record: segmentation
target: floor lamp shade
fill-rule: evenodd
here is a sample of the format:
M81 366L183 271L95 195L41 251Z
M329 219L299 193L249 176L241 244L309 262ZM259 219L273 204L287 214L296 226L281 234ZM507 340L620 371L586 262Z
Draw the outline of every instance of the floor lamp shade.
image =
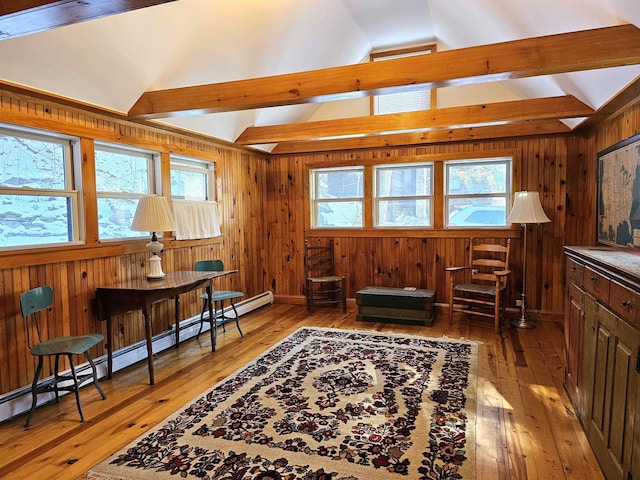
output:
M523 269L522 288L520 305L521 311L521 316L519 320L512 322L513 326L520 328L532 328L536 325L526 320L525 292L526 288L526 268L527 246L527 224L535 224L546 223L551 221L546 215L541 204L538 192L521 191L515 193L514 203L510 213L506 220L508 223L512 223L520 224L523 228Z
M140 198L131 226L131 230L135 231L152 232L151 242L146 245L152 254L149 260L149 271L147 275L147 279L161 279L165 277L164 273L161 266L161 259L158 254L163 248L163 244L158 242L156 232L169 231L175 230L175 222L170 205L166 197L151 195Z
M550 222L543 209L540 201L538 192L521 191L515 193L514 203L510 213L507 219L507 223L515 223L523 225L535 223L536 224Z

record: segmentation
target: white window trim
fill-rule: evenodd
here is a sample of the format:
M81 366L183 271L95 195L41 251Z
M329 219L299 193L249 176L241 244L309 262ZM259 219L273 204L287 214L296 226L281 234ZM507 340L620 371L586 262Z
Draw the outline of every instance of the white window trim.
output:
M448 160L444 162L444 194L443 211L444 217L443 222L444 228L453 230L470 227L452 226L448 226L448 215L450 200L457 198L489 198L504 197L505 201L505 218L508 217L511 206L513 167L514 157L502 156L497 157L475 158ZM464 194L453 194L449 193L449 168L452 166L459 166L465 164L469 165L480 164L506 164L507 170L505 192L494 193ZM500 229L509 228L509 223L504 225L484 226L474 226L473 229Z
M84 245L85 229L84 215L79 215L84 209L80 193L82 186L82 179L79 147L80 143L77 137L29 128L24 128L0 124L0 133L4 135L9 136L45 142L58 143L65 149L64 160L65 183L64 189L49 189L26 187L10 187L0 186L0 194L7 195L41 196L56 197L64 197L72 199L71 205L72 211L68 220L72 234L72 239L65 242L57 242L9 246L0 246L0 251L52 248L52 247Z
M364 184L366 182L364 166L358 165L359 166L338 167L316 168L310 169L310 182L311 206L311 228L318 229L360 229L364 228L364 202L365 198L364 193L366 187ZM362 173L363 181L363 195L359 197L323 198L318 198L318 183L315 175L321 173L342 172L344 171L354 171ZM347 203L349 202L360 203L361 207L362 217L360 226L339 227L331 226L321 226L317 224L319 216L318 211L318 203Z
M176 170L187 171L197 173L206 173L207 177L207 187L206 198L204 201L217 201L217 194L215 186L216 178L215 163L209 161L175 155L170 155L170 171ZM191 201L191 200L174 195L172 191L172 199L177 200Z
M140 155L148 156L148 193L113 192L98 190L96 177L96 199L105 198L139 199L147 195L162 194L160 169L160 153L125 145L120 145L101 142L95 142L94 147L94 151L101 150L116 153L129 152ZM149 237L142 232L138 235L129 237L107 238L98 237L100 242L115 242L139 240L139 239ZM163 236L158 231L158 237ZM100 235L100 230L98 227L98 235Z
M414 163L392 164L380 164L374 166L373 184L373 227L380 229L404 229L427 228L433 228L434 198L434 166L433 162L416 162ZM384 196L380 195L379 172L383 170L391 170L418 169L420 168L427 168L430 172L430 194L426 195L392 196ZM387 225L382 226L378 224L379 216L379 203L382 201L400 201L402 200L427 200L429 204L429 209L430 215L428 221L429 225L409 225L405 226Z

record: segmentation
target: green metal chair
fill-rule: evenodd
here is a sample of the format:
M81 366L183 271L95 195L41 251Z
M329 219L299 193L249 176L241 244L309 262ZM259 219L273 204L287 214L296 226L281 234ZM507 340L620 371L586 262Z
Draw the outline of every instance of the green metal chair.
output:
M243 334L239 324L239 316L234 303L235 298L243 297L244 293L237 291L215 290L212 293L212 298L214 313L214 319L220 319L223 327L223 331L226 331L225 326L225 322L233 319L224 315L224 301L229 300L235 315L235 323L242 338ZM205 260L197 261L195 267L195 271L224 271L224 264L222 260ZM203 306L200 318L200 326L197 337L199 337L203 327L205 313L208 309L208 295L205 293L200 295L203 300ZM216 323L210 319L211 328L215 328ZM218 303L221 312L218 318Z
M55 392L56 402L59 402L59 391L75 392L76 402L82 423L85 421L80 401L79 389L87 380L92 379L93 383L104 400L106 397L98 382L96 367L88 350L103 341L104 337L100 334L94 334L78 336L66 336L42 339L40 320L40 311L49 308L53 303L53 289L49 286L41 286L25 292L20 295L21 311L26 323L27 339L31 354L38 357L38 364L32 385L32 405L24 427L29 427L37 404L37 396L42 393ZM43 359L47 356L55 356L54 378L53 382L45 382L39 385L38 381L43 368ZM73 361L73 355L79 355L84 354L91 368L92 373L77 375ZM59 374L59 359L60 355L66 355L70 365L70 374ZM36 330L38 343L32 346L30 319ZM59 383L73 381L73 384L58 385Z

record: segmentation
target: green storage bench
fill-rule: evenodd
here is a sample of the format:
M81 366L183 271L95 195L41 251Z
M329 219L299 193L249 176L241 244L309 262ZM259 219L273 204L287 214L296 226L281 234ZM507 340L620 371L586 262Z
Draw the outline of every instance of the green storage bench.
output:
M362 321L385 322L427 326L431 326L435 318L434 302L436 290L412 289L368 286L356 292L356 302L358 306L357 319Z

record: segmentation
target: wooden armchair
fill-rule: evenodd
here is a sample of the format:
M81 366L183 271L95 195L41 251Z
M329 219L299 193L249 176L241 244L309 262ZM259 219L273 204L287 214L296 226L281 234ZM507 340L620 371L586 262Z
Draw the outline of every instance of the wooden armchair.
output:
M504 298L506 294L510 272L509 265L510 239L505 246L493 244L476 244L473 237L470 242L468 264L464 266L457 266L445 268L449 278L450 318L451 324L454 311L463 312L493 319L495 332L499 333L501 329L501 316L504 312Z

